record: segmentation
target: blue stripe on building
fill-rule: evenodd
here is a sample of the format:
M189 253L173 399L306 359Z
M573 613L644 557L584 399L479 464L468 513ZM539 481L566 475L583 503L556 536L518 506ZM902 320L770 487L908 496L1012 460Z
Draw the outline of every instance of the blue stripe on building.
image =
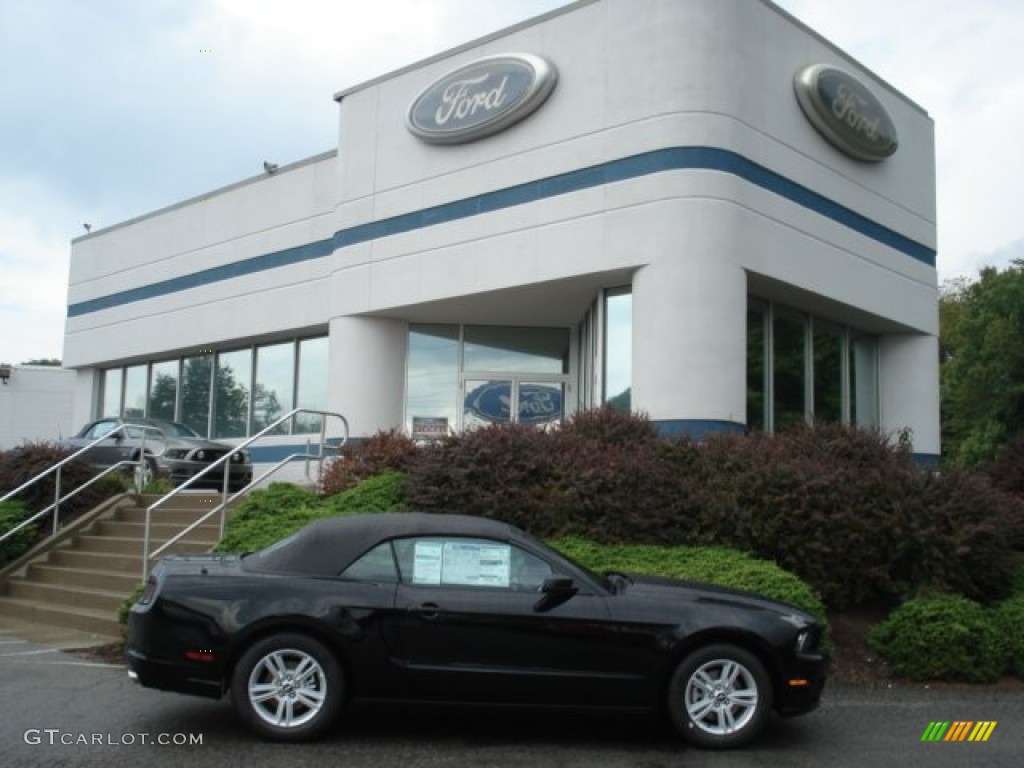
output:
M713 147L675 147L655 150L393 217L358 225L336 232L331 238L251 258L187 275L69 305L68 316L75 317L271 269L325 257L342 248L604 185L673 170L711 170L730 174L778 195L931 267L935 266L935 251L732 151Z

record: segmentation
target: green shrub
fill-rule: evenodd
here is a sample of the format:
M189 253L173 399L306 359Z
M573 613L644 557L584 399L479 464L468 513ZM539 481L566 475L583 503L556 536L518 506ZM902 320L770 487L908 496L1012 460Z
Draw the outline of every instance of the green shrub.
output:
M391 471L367 478L349 490L324 498L320 505L324 510L326 515L335 516L371 512L392 512L401 511L404 507L404 497L402 491L404 476L400 473Z
M1009 672L1024 679L1024 590L999 604L995 609L998 625L1009 646Z
M38 523L34 523L22 529L4 541L0 542L0 567L15 560L31 548L37 535ZM8 501L0 503L0 535L5 534L31 515L22 502Z
M145 591L146 587L146 583L140 583L132 593L124 599L118 609L117 617L120 624L127 625L131 610L134 605L141 597Z
M397 473L386 473L369 479L346 491L322 500L310 491L283 483L275 483L266 490L252 492L230 518L226 534L215 548L216 553L242 553L260 550L320 518L374 511L399 511L401 507L401 485L404 477Z
M753 558L738 551L717 547L670 547L647 545L606 545L575 537L569 537L550 541L551 545L574 560L599 573L610 571L643 574L703 582L749 591L799 607L825 622L826 616L823 602L813 589L794 575L769 562Z
M1007 669L1009 645L1001 630L995 613L961 596L942 595L911 600L901 606L871 632L868 643L890 663L897 674L915 680L937 680L979 682L990 682L998 679Z

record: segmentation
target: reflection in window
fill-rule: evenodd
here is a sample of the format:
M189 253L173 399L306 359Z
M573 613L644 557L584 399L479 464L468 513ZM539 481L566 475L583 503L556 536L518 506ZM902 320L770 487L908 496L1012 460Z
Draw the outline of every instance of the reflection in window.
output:
M774 426L776 430L805 421L805 359L806 345L805 336L806 322L802 316L778 311L774 317L773 342Z
M459 375L459 327L455 325L410 325L409 338L406 402L406 428L415 433L414 423L428 423L445 432L457 425L457 399Z
M851 392L851 419L856 425L867 428L872 428L878 426L877 382L878 378L877 341L875 337L864 335L856 335L851 339L850 346Z
M101 417L115 417L121 415L122 390L123 372L121 368L107 369L103 372L101 412L97 415Z
M124 402L124 408L123 415L127 417L144 417L147 397L147 365L131 366L125 369Z
M544 374L563 374L568 372L569 360L570 338L568 329L554 328L533 328L494 326L466 326L464 333L464 371L513 372Z
M327 410L328 356L328 338L323 337L299 342L298 377L298 393L295 407L323 411ZM315 414L298 414L294 421L294 432L299 434L320 433L323 417Z
M256 380L253 396L253 434L261 431L292 409L294 381L294 343L286 343L257 347ZM269 434L287 434L289 426L285 423L278 426Z
M604 384L605 400L613 409L626 412L631 411L632 351L632 296L630 287L607 291L605 299L605 335Z
M209 424L213 355L208 354L200 356L185 358L183 362L181 388L181 409L179 421L185 424L202 436L209 436L210 430Z
M252 373L252 349L244 349L218 355L216 369L216 387L214 407L214 438L245 437L248 429L250 390Z
M173 361L152 364L148 414L150 418L172 421L175 419L178 384L178 361Z
M842 393L843 387L843 329L815 319L814 324L813 347L814 369L813 373L814 389L813 414L816 421L839 422L843 419Z
M772 431L802 422L809 417L822 422L850 422L863 427L875 427L878 423L878 362L877 337L857 332L835 323L776 307L772 303L750 298L748 302L747 331L747 421L749 428L762 428Z
M752 301L748 304L747 321L747 424L750 429L765 430L767 392L766 363L767 355L766 337L767 307L760 302Z

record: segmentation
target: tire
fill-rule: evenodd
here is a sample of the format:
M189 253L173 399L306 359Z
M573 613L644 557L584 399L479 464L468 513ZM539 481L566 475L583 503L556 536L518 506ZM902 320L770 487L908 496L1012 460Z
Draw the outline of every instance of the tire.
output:
M233 703L238 714L245 725L265 738L276 741L303 741L313 739L323 734L337 718L344 696L344 673L337 659L321 642L304 635L288 633L271 636L258 641L243 654L234 668L231 687Z
M770 679L764 666L756 656L740 647L722 644L703 647L689 654L675 669L668 688L668 712L674 726L688 742L699 747L724 749L742 746L757 736L764 726L772 706L773 692Z

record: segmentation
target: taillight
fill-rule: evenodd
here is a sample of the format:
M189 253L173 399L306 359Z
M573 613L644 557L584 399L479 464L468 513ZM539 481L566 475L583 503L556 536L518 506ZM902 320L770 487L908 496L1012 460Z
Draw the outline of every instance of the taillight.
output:
M157 593L158 585L158 581L155 574L150 574L148 577L145 588L142 595L138 600L138 604L143 605L147 605L151 603Z

